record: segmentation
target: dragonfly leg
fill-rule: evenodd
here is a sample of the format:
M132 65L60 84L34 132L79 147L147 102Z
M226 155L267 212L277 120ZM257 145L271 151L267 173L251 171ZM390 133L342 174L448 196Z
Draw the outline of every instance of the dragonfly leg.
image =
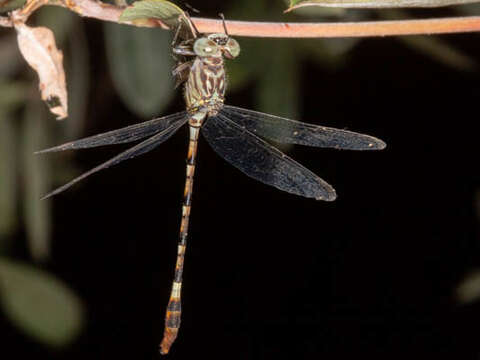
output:
M176 28L174 36L171 43L171 47L174 47L177 43L178 38L180 31L182 27L182 23L181 16L182 16L181 14L178 18L178 22L179 22L178 26Z
M172 75L175 76L176 76L183 72L187 70L192 66L193 62L194 61L189 61L182 63L175 67L172 71Z
M172 52L177 55L190 56L196 56L195 52L188 47L184 47L180 45L179 46L172 49Z

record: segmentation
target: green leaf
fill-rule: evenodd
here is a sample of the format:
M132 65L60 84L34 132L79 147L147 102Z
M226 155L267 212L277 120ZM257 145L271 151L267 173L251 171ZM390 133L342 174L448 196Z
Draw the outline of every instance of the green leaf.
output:
M73 19L77 18L78 16L72 12L66 11L62 8L53 6L49 6L47 7L43 7L39 9L35 12L36 24L48 27L48 28L54 32L56 44L57 44L59 48L62 47L65 40L68 36L72 28L74 21Z
M309 39L303 39L299 44L302 54L307 58L311 60L317 60L322 65L331 69L337 69L345 65L347 59L346 54L353 49L360 40L359 38L336 38L334 39L317 39L313 40Z
M31 84L26 82L18 81L6 81L4 82L0 81L0 107L3 111L8 112L14 110L25 102L28 96L28 92L31 88Z
M270 56L266 47L263 39L245 38L240 40L241 51L239 57L231 61L226 60L226 65L228 85L228 91L235 91L247 85L251 80L260 76L269 65Z
M173 66L173 60L170 53L170 37L167 32L156 29L136 28L114 24L104 24L107 52L111 73L115 87L127 106L138 115L147 118L159 114L171 99L174 92L174 85L171 73Z
M16 217L16 201L17 187L16 178L15 155L15 143L16 135L13 123L14 119L10 117L5 109L0 107L0 215L0 252L4 251L6 246L4 242L13 231L17 222Z
M119 19L121 21L131 21L152 18L158 19L170 27L175 26L184 14L183 10L176 5L168 1L162 0L146 0L144 1L138 1L133 3L132 6L124 10Z
M3 311L10 320L27 334L44 343L58 347L68 345L80 334L84 321L84 308L77 296L63 283L46 272L28 265L0 258L0 301L3 306Z
M231 61L226 61L228 87L228 91L235 91L247 85L248 83L262 74L264 68L268 67L269 57L268 49L266 48L264 39L243 37L245 38L238 39L241 49L240 56ZM272 7L264 1L252 0L245 0L240 2L233 2L228 11L227 18L248 19L266 19L276 13L274 8L272 13Z
M275 40L266 47L270 60L268 65L259 77L256 97L257 105L255 109L259 111L288 118L294 119L298 118L299 112L299 94L300 90L299 69L297 59L297 54L294 41L290 40ZM284 151L288 151L291 145L287 144L276 145Z
M296 56L295 45L292 40L277 40L270 43L267 50L269 54L269 66L265 68L259 79L259 85L257 89L257 96L258 106L255 108L260 111L288 118L294 118L298 117L299 82L298 65Z
M23 202L26 226L28 245L31 254L34 259L38 261L44 261L48 258L50 249L51 223L51 200L46 200L41 201L40 198L50 190L51 179L50 160L48 157L43 157L35 156L33 152L46 147L47 143L48 132L47 127L49 123L43 105L39 102L32 101L27 106L25 114L22 138L23 161L24 197Z
M440 7L454 5L458 5L479 2L479 0L290 0L290 4L286 12L294 10L301 7L310 6L336 7L349 8L397 8L420 7Z
M460 14L476 16L480 11L480 4L476 3L472 3L474 4L471 4L455 8L456 12L460 13Z
M440 37L419 35L420 36L403 36L397 37L398 40L403 42L408 46L420 52L421 52L439 62L456 69L469 70L474 70L477 66L477 65L474 59L451 45ZM389 20L393 20L401 18L408 18L408 14L404 11L396 9L382 11L381 14L382 18Z
M4 13L17 9L21 7L25 4L26 0L3 0L5 1L0 1L0 13Z
M480 269L474 269L464 277L458 285L456 289L456 297L458 302L464 304L471 303L480 300Z
M11 32L3 34L0 38L1 59L0 64L0 79L9 77L14 75L21 67L25 65L25 62L21 55L19 51L18 46L17 38L15 32L11 31ZM0 103L2 100L0 96Z
M84 76L90 74L89 61L89 52L86 33L85 32L85 24L78 16L72 19L73 30L69 34L69 53L65 56L66 60L66 71L69 81L68 85L69 95L69 119L63 125L65 130L62 134L66 136L57 142L64 142L65 138L70 139L74 139L83 135L83 133L88 105L88 95L90 84L90 76Z
M409 46L431 57L435 60L446 65L457 69L468 70L473 70L478 66L473 59L461 51L453 47L439 37L425 36L419 36L409 37L403 36L396 38Z
M337 18L338 21L347 14L348 9L345 8L335 7L307 6L303 7L301 6L295 9L295 14L304 17L311 19L319 19ZM289 8L286 12L291 10Z

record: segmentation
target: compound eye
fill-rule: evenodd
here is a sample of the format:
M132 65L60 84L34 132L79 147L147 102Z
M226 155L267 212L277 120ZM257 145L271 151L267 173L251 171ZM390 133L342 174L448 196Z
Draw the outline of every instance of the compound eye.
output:
M232 59L238 56L240 52L240 47L238 43L235 39L231 38L230 37L224 48L228 52Z
M218 45L216 42L210 39L203 37L205 38L200 38L195 41L193 49L196 55L204 57L210 56L214 56L214 57L222 55L221 54L220 49Z

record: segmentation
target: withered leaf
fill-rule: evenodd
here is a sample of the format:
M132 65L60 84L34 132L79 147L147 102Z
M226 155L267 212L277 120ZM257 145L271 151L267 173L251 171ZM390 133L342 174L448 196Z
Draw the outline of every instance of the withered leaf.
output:
M57 49L53 33L50 29L43 27L30 27L21 22L17 22L15 26L19 48L23 56L28 63L37 73L39 77L39 86L41 93L42 100L44 100L52 113L56 115L58 120L68 117L67 94L65 74L63 66L63 55L61 51Z

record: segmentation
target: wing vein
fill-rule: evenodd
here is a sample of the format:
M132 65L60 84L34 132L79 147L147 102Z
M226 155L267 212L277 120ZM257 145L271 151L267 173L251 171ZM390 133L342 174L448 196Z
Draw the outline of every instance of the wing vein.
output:
M86 172L75 178L66 184L45 195L42 200L58 194L64 191L85 178L99 171L117 164L123 161L143 154L152 150L170 137L186 122L188 118L184 118L182 122L176 122L168 128L154 135L148 139L130 148L116 156Z
M203 135L215 151L226 160L245 174L259 181L290 193L320 200L332 201L336 197L334 189L322 179L277 149L246 129L231 120L220 112L217 116L208 118L202 129Z
M133 125L88 137L36 152L38 154L76 149L90 148L94 147L131 142L145 138L168 128L181 121L186 118L186 112L184 111L163 117L151 120L138 124Z
M252 132L262 137L281 143L290 143L318 147L354 150L381 150L387 145L381 140L371 136L349 131L306 123L301 122L280 117L237 107L225 105L221 111L226 116L232 121Z

